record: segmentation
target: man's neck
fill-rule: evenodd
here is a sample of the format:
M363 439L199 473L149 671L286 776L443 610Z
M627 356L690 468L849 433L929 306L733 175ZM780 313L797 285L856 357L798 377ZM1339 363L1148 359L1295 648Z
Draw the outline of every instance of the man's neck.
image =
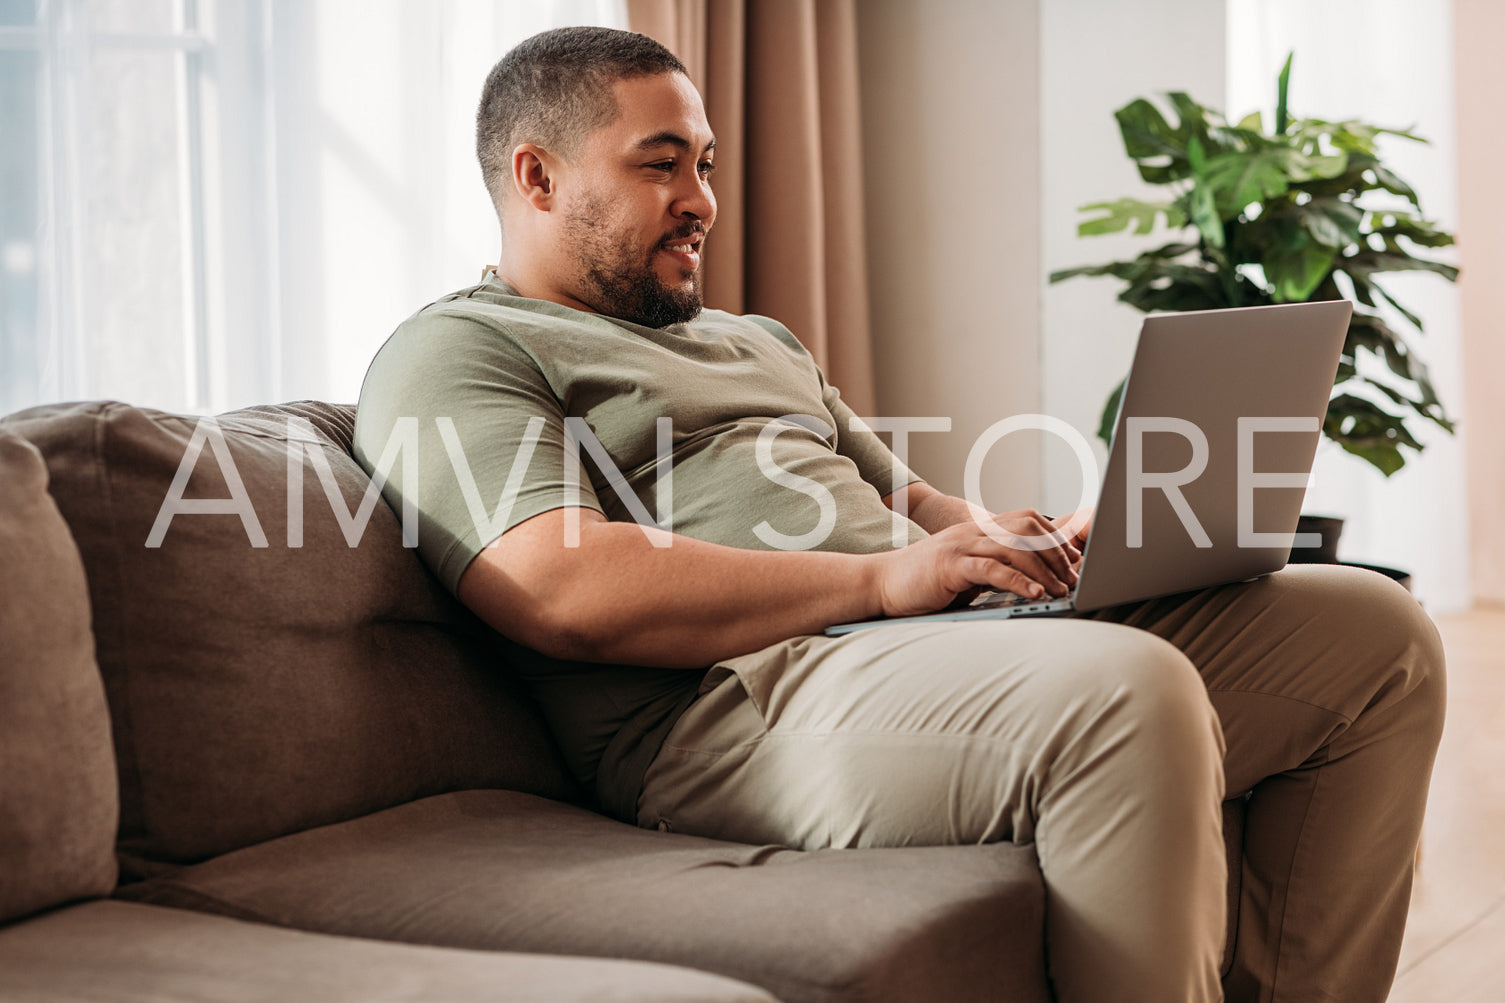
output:
M509 268L505 255L502 262L490 269L501 282L507 286L518 296L553 303L589 313L598 312L591 306L567 294L550 283L538 280L525 269Z

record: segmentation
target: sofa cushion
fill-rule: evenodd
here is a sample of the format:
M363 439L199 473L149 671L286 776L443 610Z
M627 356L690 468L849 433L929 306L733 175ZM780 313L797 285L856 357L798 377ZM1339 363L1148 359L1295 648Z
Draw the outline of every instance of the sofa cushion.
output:
M47 491L47 471L41 455L26 442L0 430L0 662L0 921L79 898L109 894L117 879L113 846L119 805L107 708L94 654L84 568L67 527Z
M700 968L762 986L786 1001L1044 1000L1043 889L1031 848L1002 845L800 852L635 828L583 810L514 792L470 791L431 798L344 823L287 837L121 890L130 898L316 931L453 947L633 958Z
M756 987L695 971L639 962L467 951L391 944L293 931L178 910L116 902L94 902L0 930L0 998L17 1003L106 1000L116 1003L280 1003L317 1000L326 1003L533 1001L559 1003L777 1003Z
M110 403L46 406L14 415L2 423L41 448L51 472L51 490L81 550L89 581L99 664L109 699L120 775L122 868L129 879L152 871L154 863L195 861L303 828L338 821L437 792L474 787L506 787L567 798L573 791L537 713L506 681L489 632L442 589L403 543L397 517L378 497L352 547L328 497L318 459L322 459L349 521L370 483L349 454L354 408L314 404L253 408L207 422ZM181 468L193 472L177 494L188 500L167 522L160 517ZM232 499L243 492L240 512L193 512L193 500ZM289 539L289 523L300 518L303 540ZM200 451L192 465L184 462L197 432ZM290 468L302 481L289 502Z

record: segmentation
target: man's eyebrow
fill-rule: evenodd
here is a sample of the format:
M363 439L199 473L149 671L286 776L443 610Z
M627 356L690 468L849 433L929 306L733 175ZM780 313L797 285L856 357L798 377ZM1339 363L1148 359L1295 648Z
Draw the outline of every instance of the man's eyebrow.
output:
M636 147L640 152L666 145L671 146L681 151L689 151L692 147L690 141L681 135L669 130L664 130L647 137L637 143ZM702 152L710 152L715 148L716 142L714 138L707 143Z

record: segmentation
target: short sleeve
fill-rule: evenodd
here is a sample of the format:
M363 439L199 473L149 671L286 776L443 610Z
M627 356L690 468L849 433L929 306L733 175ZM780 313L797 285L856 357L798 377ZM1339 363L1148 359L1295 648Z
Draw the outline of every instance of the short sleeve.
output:
M354 455L375 481L386 471L382 494L395 511L410 503L417 508L419 556L452 592L472 559L509 529L544 512L572 505L602 511L587 477L569 483L567 439L563 410L535 360L500 327L472 318L430 310L408 319L379 351L365 377L357 414Z
M887 446L846 404L836 387L830 385L809 352L787 328L772 318L749 314L746 319L755 323L789 347L804 355L819 381L822 402L836 431L834 442L837 453L851 460L856 466L862 479L875 488L883 497L921 479L896 457Z
M835 387L826 384L822 376L823 400L838 431L836 442L837 452L851 460L857 467L861 477L879 491L880 496L885 496L921 479L901 461L889 448L846 404Z

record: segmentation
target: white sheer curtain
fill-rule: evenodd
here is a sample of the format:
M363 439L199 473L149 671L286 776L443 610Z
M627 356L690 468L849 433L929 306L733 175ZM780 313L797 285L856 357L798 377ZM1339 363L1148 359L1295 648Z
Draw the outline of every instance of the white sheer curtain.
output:
M47 401L112 397L164 409L206 411L298 396L353 401L369 357L398 321L426 302L473 279L497 254L497 228L472 153L473 112L486 71L512 44L537 31L569 23L626 24L621 0L433 0L0 0L0 413Z
M1269 122L1275 101L1275 80L1288 51L1295 53L1290 92L1294 113L1330 119L1359 118L1382 125L1412 128L1431 143L1382 142L1381 155L1419 193L1425 213L1450 231L1458 229L1451 4L1420 0L1228 0L1228 112L1236 117L1261 108ZM1415 590L1433 612L1466 608L1470 602L1466 473L1461 442L1426 422L1410 423L1428 448L1388 480L1354 457L1324 443L1308 494L1306 510L1346 517L1340 555L1343 559L1405 568L1413 572ZM1439 393L1466 435L1470 427L1464 409L1458 291L1440 278L1419 273L1380 276L1381 284L1422 318L1427 332L1413 341L1429 364ZM1402 318L1394 318L1396 330L1413 331ZM1449 250L1438 255L1460 263Z

